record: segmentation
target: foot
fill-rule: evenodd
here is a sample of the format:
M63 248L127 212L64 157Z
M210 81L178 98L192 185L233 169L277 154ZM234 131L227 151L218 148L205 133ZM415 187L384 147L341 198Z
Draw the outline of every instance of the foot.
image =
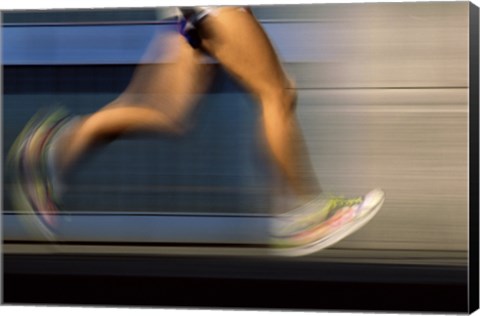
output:
M380 209L384 201L385 195L383 191L379 189L375 189L362 197L351 199L347 199L339 197L321 198L316 199L300 208L274 219L272 225L272 243L275 248L274 252L280 255L291 256L299 256L313 253L330 246L353 233L362 227L370 221Z
M15 209L22 212L26 211L29 216L22 216L29 228L39 232L46 238L51 240L55 239L58 222L57 214L59 210L57 205L58 197L53 187L57 182L53 162L52 145L60 132L68 121L68 117L64 111L56 110L45 115L37 114L27 125L18 137L11 150L9 157L14 174L13 204Z

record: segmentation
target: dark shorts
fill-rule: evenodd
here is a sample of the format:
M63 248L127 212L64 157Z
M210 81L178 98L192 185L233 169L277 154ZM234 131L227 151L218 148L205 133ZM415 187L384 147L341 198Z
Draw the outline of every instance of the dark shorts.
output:
M201 38L198 31L198 27L205 18L212 12L217 8L214 7L183 7L179 9L180 13L178 22L178 26L180 34L185 37L188 42L194 49L198 49L201 45Z

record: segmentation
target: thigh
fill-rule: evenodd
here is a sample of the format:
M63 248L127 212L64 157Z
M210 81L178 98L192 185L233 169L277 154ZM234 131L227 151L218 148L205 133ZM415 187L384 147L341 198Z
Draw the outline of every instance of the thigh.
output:
M180 34L159 34L153 41L143 59L134 72L132 79L125 91L111 104L106 108L122 106L141 106L156 109L172 119L180 120L188 114L195 105L197 97L206 90L209 83L210 72L209 67L202 62L202 53L193 49Z
M260 96L269 90L274 89L290 87L290 83L272 44L264 30L249 10L241 8L230 8L219 9L205 19L200 26L200 33L202 37L202 48L218 60L226 70L238 79L253 93Z

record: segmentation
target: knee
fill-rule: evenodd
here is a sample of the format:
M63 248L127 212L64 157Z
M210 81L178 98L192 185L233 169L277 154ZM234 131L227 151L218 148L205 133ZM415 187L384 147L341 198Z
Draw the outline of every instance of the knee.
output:
M289 79L284 85L278 85L270 88L259 94L260 100L264 108L265 107L275 107L276 110L280 110L288 115L293 115L296 109L297 97L297 93L296 86L294 81Z
M191 124L188 123L190 122L186 120L182 120L180 121L172 121L172 123L170 126L170 135L174 137L181 137L188 133L191 129Z
M289 102L292 112L296 110L297 102L297 97L298 99L296 84L294 80L290 78L288 80L288 84L286 88L287 100L288 98Z
M169 124L168 123L169 128L168 129L171 136L176 137L181 137L188 133L192 128L193 126L193 122L192 124L193 119L186 113L169 113L164 115L168 118Z

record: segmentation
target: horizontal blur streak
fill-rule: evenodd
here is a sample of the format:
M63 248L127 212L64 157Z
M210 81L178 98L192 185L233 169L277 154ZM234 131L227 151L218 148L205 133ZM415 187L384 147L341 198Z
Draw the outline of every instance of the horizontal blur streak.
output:
M316 173L325 191L349 196L360 194L373 187L382 187L387 195L384 207L368 226L328 250L314 255L311 260L335 260L355 262L415 262L441 264L466 264L468 220L467 190L468 46L468 3L329 5L309 7L260 7L254 9L278 49L288 71L297 82L299 90L298 115ZM266 214L270 205L272 171L266 168L256 140L258 113L251 99L239 90L222 92L222 87L231 87L230 80L217 83L216 92L205 95L192 134L180 140L120 141L92 160L77 178L77 186L72 186L70 200L72 211L93 210L122 210L149 211L158 208L168 211L193 212ZM60 99L79 112L86 113L114 97L114 93L50 94L35 95L9 94L4 96L6 146L38 105ZM186 248L171 251L201 253L257 253L247 250L207 248L202 252ZM165 252L164 248L133 248L125 246L119 252ZM57 246L64 251L95 251L100 248ZM24 246L11 245L6 251L36 251ZM189 236L187 231L182 237L194 241L203 236ZM153 226L148 232L154 236L156 232ZM181 193L188 186L196 189ZM235 224L229 234L235 235ZM252 231L252 235L263 235Z

